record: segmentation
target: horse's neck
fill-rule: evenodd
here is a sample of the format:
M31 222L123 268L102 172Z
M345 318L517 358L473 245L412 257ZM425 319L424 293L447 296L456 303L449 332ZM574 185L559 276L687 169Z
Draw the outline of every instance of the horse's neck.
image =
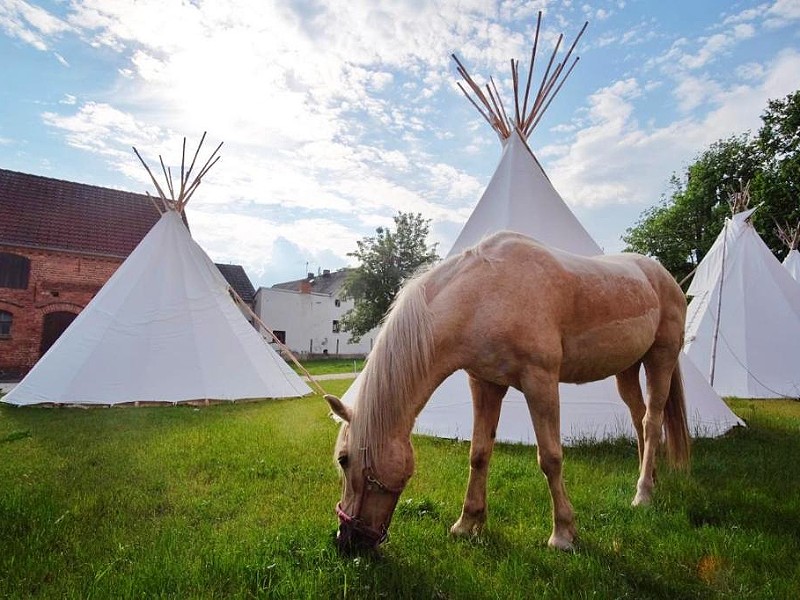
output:
M370 408L375 412L367 418L372 422L368 426L373 432L378 432L387 439L396 436L410 436L414 426L416 418L426 405L435 390L456 368L450 368L449 361L441 362L439 356L433 356L425 373L414 378L405 380L404 385L395 387L389 386L374 387L378 385L375 381L366 381L361 393L371 397L372 402L379 398L381 402L388 402L392 405L376 406ZM381 377L379 368L367 374L367 380Z

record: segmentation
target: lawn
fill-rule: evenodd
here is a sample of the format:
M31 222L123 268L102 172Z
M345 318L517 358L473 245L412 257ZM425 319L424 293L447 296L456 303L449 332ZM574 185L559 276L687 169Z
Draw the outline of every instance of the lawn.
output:
M791 598L800 587L800 402L730 402L750 426L720 439L697 441L690 476L660 470L656 501L650 509L630 509L636 476L636 448L627 440L565 449L566 483L576 509L580 536L575 554L548 550L549 497L531 447L498 445L490 476L490 521L482 538L454 541L445 534L458 515L466 481L468 444L416 437L417 472L400 501L389 540L379 554L343 559L332 544L339 484L331 456L336 430L319 395L297 400L190 407L79 409L0 408L0 597L87 598L165 597L182 598L566 598ZM324 381L329 392L342 393L349 381Z
M316 375L339 374L343 373L352 374L360 372L363 368L366 359L325 358L321 359L312 359L300 361L303 366L312 376ZM289 364L297 373L301 372L294 363Z

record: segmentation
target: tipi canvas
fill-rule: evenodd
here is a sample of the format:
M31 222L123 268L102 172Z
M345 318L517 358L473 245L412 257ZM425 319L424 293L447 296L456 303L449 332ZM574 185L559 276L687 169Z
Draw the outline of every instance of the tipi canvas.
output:
M800 251L793 249L789 251L782 264L796 281L800 282Z
M229 293L229 286L215 265L191 236L180 215L187 197L165 203L162 217L45 355L3 401L19 405L47 403L108 405L133 402L168 402L302 396L312 391L245 319ZM187 173L180 189L190 189Z
M769 250L750 222L754 208L727 218L724 228L699 266L687 293L692 297L687 316L685 351L720 395L751 398L800 397L800 286Z
M499 135L504 146L500 163L488 186L448 255L452 255L480 242L486 235L505 229L525 234L557 248L586 256L602 254L601 250L553 187L525 141L542 113L527 114L523 109L520 118L508 119L504 113L495 114L484 105L483 110L471 99ZM566 444L622 436L635 437L630 414L617 393L615 382L613 378L584 385L560 384L562 442ZM416 420L415 432L450 438L470 439L472 434L472 402L466 373L458 370L439 386ZM682 360L689 423L693 435L718 436L741 422L692 367L690 360ZM536 443L524 395L512 387L504 399L495 439L511 442ZM530 105L546 108L549 102L540 91ZM459 70L470 89L475 90L474 83L459 62ZM359 382L358 378L344 399L354 401ZM515 97L514 106L525 106L524 99ZM518 62L511 77L518 82ZM548 87L557 91L561 86L553 81ZM567 64L568 55L559 65ZM494 104L502 106L496 99Z

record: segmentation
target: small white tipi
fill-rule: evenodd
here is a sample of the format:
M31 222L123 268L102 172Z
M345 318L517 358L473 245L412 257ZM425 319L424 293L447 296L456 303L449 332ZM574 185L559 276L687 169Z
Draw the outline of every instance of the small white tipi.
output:
M515 90L513 119L509 119L502 108L494 110L491 105L502 107L496 88L488 86L483 91L478 87L457 59L460 73L477 99L473 100L462 86L463 91L499 135L504 147L500 162L488 186L448 255L452 255L480 242L486 235L505 229L525 234L552 246L577 254L588 256L601 254L602 250L590 236L551 184L527 143L527 139L552 98L562 85L558 81L580 34L553 74L546 73L539 93L533 98L519 83L519 63L512 62L512 78ZM622 436L635 437L629 411L618 395L614 378L583 385L560 384L562 442L566 444ZM466 372L458 371L443 382L417 418L415 432L450 438L470 439L472 434L472 403ZM718 436L741 422L702 378L689 361L681 360L687 398L690 427L693 435ZM509 389L503 403L496 439L511 442L535 443L535 437L524 396L517 389ZM358 378L345 397L345 401L353 401L359 384ZM574 61L564 77L575 67Z
M737 213L726 221L723 230L699 265L687 293L692 297L687 315L685 352L720 395L750 398L800 397L800 286L775 257L757 233L749 220L756 208Z
M792 232L788 226L784 228L778 227L777 233L780 238L787 246L788 252L782 264L789 272L796 281L800 282L800 251L797 249L800 244L800 221Z
M782 264L783 264L790 274L796 281L800 282L800 251L795 248L788 253Z
M49 403L110 405L133 402L178 402L198 400L231 400L253 398L298 397L312 391L246 320L230 296L228 283L199 245L193 240L181 217L183 207L212 163L210 158L195 180L190 182L191 167L182 177L178 198L169 200L161 193L164 210L160 219L87 306L21 382L2 401L18 405Z

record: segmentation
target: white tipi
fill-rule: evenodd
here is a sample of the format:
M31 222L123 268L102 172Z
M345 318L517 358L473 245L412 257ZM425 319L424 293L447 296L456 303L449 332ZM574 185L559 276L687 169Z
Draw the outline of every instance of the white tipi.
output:
M312 391L245 319L231 297L228 283L199 245L192 239L180 213L202 177L214 163L210 159L193 182L188 181L192 168L182 173L178 199L168 200L157 185L164 210L161 218L86 307L22 381L2 401L18 405L47 403L108 405L133 402L179 402L197 400L225 400L303 396ZM174 189L168 179L171 196Z
M790 274L796 281L800 282L800 252L797 248L790 250L782 264L783 264Z
M526 142L528 137L575 64L577 57L559 83L559 78L583 30L551 76L547 71L536 98L530 97L519 83L519 62L512 61L512 79L514 83L514 120L507 118L502 104L493 83L481 91L457 59L459 71L478 101L473 100L462 86L464 93L499 135L504 146L500 163L487 188L449 253L453 255L481 241L484 236L505 229L516 231L563 250L587 256L602 254L601 250L553 187ZM617 392L615 381L611 379L583 385L565 384L560 385L562 442L567 444L585 440L598 440L622 435L634 437L630 414ZM443 382L417 418L415 432L449 438L470 439L472 434L472 403L466 373L460 370ZM688 403L687 410L692 434L708 436L719 435L741 422L708 385L688 360L681 360ZM519 390L509 389L504 402L495 439L512 442L536 443L525 398ZM352 402L359 382L358 378L344 398ZM535 53L541 19L540 14L534 46Z
M782 241L786 244L788 251L787 255L782 263L796 281L800 282L800 251L797 249L800 244L800 221L792 232L788 226L782 228L779 226L777 230L778 235Z
M692 297L687 316L685 351L720 395L751 398L800 397L800 286L775 257L757 233L750 221L754 208L736 214L725 222L723 230L699 265L687 293Z

